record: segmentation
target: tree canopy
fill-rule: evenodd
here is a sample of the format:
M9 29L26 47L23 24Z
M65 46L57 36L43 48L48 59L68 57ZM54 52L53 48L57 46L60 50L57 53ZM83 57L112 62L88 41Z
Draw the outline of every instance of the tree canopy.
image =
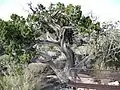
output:
M34 8L33 9L32 4L29 4L30 9L34 12L32 13L30 13L26 19L24 17L14 14L11 15L11 20L8 21L0 20L0 34L1 40L0 38L1 48L1 55L4 54L10 55L15 57L19 58L19 56L25 55L27 54L28 59L24 60L27 61L31 58L31 53L35 52L32 46L35 40L35 38L42 37L47 32L49 32L51 34L55 34L56 39L58 38L57 34L55 30L58 27L56 26L54 29L54 24L62 28L64 26L72 26L79 29L77 29L77 33L83 32L87 32L88 33L95 29L96 29L96 31L99 26L96 25L100 23L96 23L94 24L89 16L86 17L82 15L81 6L79 5L74 6L71 4L70 4L66 6L62 3L60 3L60 2L55 5L56 4L51 4L47 10L42 4L38 4L36 8ZM29 56L30 58L28 58Z

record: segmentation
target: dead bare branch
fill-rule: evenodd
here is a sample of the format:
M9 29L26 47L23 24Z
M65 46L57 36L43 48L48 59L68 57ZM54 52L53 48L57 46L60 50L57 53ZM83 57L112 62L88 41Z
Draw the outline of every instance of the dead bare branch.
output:
M37 45L38 44L51 44L59 46L61 44L57 41L55 41L43 40L38 39L38 40L35 41Z
M59 79L62 83L68 83L69 79L67 75L65 74L67 73L62 70L57 68L56 64L52 61L52 59L48 54L41 52L40 51L40 55L45 59L39 59L35 58L38 60L39 60L39 62L48 64L54 71Z

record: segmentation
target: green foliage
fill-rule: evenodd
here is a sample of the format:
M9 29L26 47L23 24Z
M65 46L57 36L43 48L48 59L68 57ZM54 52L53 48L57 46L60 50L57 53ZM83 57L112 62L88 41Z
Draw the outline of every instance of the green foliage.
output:
M85 17L86 16L82 15L81 6L79 5L73 6L75 5L70 4L66 6L62 3L58 2L57 4L51 4L47 10L42 4L38 4L35 10L34 11L31 9L33 5L29 4L30 8L33 12L34 13L30 13L26 19L21 16L14 14L13 14L10 16L11 20L7 21L0 19L0 55L7 55L10 57L6 60L9 62L16 62L16 64L19 64L28 62L34 56L36 52L35 49L33 49L35 38L44 38L44 34L47 32L49 32L52 34L56 33L55 32L53 28L49 25L49 23L53 23L57 24L61 27L66 26L71 26L76 27L78 31L77 32L89 33L89 34L93 31L100 28L99 27L100 25L96 23L93 23L91 18L89 16ZM55 34L54 36L56 36Z
M88 34L90 37L90 34L94 31L95 31L98 37L95 38L98 38L99 36L100 26L100 22L93 22L93 21L90 16L84 16L82 13L81 6L79 5L74 5L70 4L66 6L62 3L58 2L57 4L50 4L49 8L44 7L42 4L38 4L36 8L32 10L33 12L34 13L30 13L26 19L21 16L14 14L11 15L11 20L7 21L0 19L0 55L4 55L5 54L9 56L10 58L9 57L8 61L16 61L16 63L25 63L29 61L36 53L36 51L32 48L34 44L35 38L45 39L45 36L46 32L51 32L49 33L56 37L55 30L49 24L53 23L59 25L60 27L67 26L72 26L76 28L77 30L77 36L82 33L83 34ZM110 66L112 62L113 65L114 60L108 63ZM119 54L115 54L115 57L119 57ZM118 62L114 64L118 66L119 60L118 58ZM29 4L31 10L32 7L32 6L33 5ZM75 30L74 32L76 32ZM50 47L49 45L48 47ZM43 48L42 46L41 48ZM51 48L53 48L52 46ZM11 58L13 59L10 59Z
M98 37L95 37L94 41L97 43L90 45L94 47L95 47L97 53L98 52L99 54L99 50L103 50L102 51L98 60L102 58L102 59L106 65L107 66L112 66L118 68L120 67L120 52L119 43L116 41L111 44L111 40L107 40L106 35L99 39L100 35L99 33L100 29L100 22L98 22L94 23L90 16L84 16L82 13L81 6L79 5L75 5L70 4L66 6L62 3L58 2L60 3L55 4L51 4L48 9L41 4L38 4L36 8L34 10L31 5L30 3L29 6L33 13L30 13L26 19L24 17L14 14L11 15L11 20L7 21L0 19L0 68L8 67L10 70L9 75L5 75L5 77L0 77L0 89L3 88L3 90L9 90L7 89L16 90L18 89L23 90L30 90L29 87L28 82L23 80L26 80L26 77L23 76L23 72L22 69L25 68L26 63L28 63L30 59L36 55L36 51L33 47L34 44L35 46L35 39L37 38L42 39L46 39L45 35L48 31L52 36L53 34L53 38L57 36L55 33L56 31L49 25L52 24L57 24L61 28L64 26L71 26L75 27L77 31L77 36L78 36L82 33L83 34L87 34L89 35L95 31ZM47 45L46 47L45 45L40 47L42 49L40 50L45 50L44 48L51 50L55 49L54 46ZM110 50L108 54L108 49L110 49ZM76 31L72 31L75 32L76 32Z
M92 20L88 15L87 17L83 15L82 14L81 6L79 5L74 6L71 4L70 4L66 6L62 3L58 2L60 3L55 4L51 4L47 10L44 6L40 5L42 4L37 5L39 6L35 8L38 9L35 11L37 12L29 15L30 16L30 20L32 20L32 22L36 22L37 26L36 24L36 28L37 28L41 29L38 31L42 32L40 31L44 32L48 31L52 33L54 33L54 29L53 31L52 28L48 25L48 21L49 23L53 22L61 26L61 27L66 26L71 26L71 25L77 28L80 33L82 32L89 33L94 32L92 31L100 29L100 25L99 22L95 23L94 24ZM44 9L41 9L42 8Z
M15 57L12 59L18 61L16 62L24 63L28 61L31 57L33 55L34 51L31 47L32 42L33 44L34 38L34 31L33 33L32 29L28 28L30 27L28 26L26 21L25 18L19 16L15 14L12 14L11 16L11 20L7 21L5 21L1 20L0 23L0 31L1 51L3 52L0 52L1 53L3 53L9 55L11 57Z

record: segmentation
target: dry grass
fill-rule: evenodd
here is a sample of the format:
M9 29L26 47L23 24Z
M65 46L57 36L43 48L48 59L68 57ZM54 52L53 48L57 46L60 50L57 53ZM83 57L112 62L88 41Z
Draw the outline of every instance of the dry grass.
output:
M28 76L27 75L18 73L16 70L13 70L13 66L12 68L10 65L8 65L9 69L8 70L8 74L5 74L4 72L4 76L0 76L0 90L33 90L32 87L32 85L29 85L29 83L27 79Z

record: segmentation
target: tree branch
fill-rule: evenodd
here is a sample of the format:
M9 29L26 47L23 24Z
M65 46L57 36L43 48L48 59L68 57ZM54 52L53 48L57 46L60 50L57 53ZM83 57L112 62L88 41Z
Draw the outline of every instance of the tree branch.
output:
M59 46L61 44L57 41L53 41L45 40L39 40L39 39L35 41L37 44L51 44Z
M72 49L70 49L69 45L67 45L66 41L65 43L66 39L65 41L66 37L65 34L67 33L67 29L63 28L62 27L61 38L60 43L62 52L64 53L67 58L66 64L64 70L66 73L68 77L69 75L69 69L73 67L74 67L75 63L74 52L73 53Z
M52 59L48 54L41 52L40 51L40 55L45 59L40 59L36 58L36 61L39 62L48 64L54 71L59 79L62 83L68 83L69 79L67 75L65 74L67 73L62 70L57 68L56 64L52 61Z
M33 13L34 14L37 12L33 9L31 1L29 4L28 2L28 5L30 9Z

